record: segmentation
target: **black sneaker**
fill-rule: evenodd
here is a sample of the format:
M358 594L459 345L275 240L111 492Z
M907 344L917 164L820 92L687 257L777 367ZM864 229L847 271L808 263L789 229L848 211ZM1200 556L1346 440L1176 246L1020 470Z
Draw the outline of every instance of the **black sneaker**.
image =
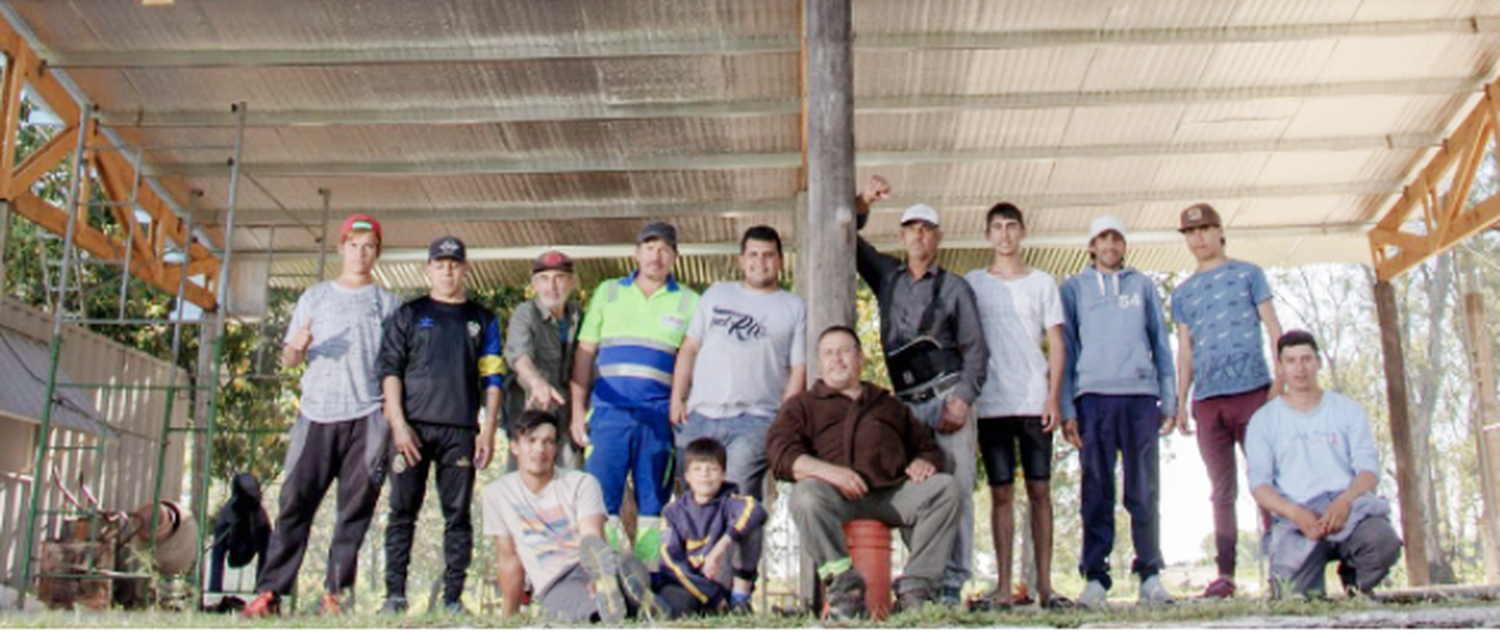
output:
M627 615L627 603L620 584L618 563L615 554L604 540L595 536L587 536L581 540L580 563L594 585L597 611L601 621L608 625L620 625Z
M408 600L402 596L393 596L387 598L380 609L380 614L395 615L405 615L409 608Z
M864 618L868 615L866 603L866 584L862 576L857 570L851 568L841 573L823 579L825 602L823 617L830 620L852 620Z
M922 586L913 585L902 591L898 592L895 609L896 613L919 611L934 600L931 590Z

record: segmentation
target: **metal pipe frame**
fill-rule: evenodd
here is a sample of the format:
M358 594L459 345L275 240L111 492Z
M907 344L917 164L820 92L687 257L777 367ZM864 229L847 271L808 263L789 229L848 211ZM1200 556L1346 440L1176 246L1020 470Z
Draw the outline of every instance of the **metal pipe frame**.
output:
M72 253L80 215L78 211L80 175L85 165L85 137L77 134L75 150L69 163L69 177L66 198L67 221L64 236L62 263L59 274L60 284L52 312L51 340L49 350L49 366L44 406L39 421L33 459L33 478L24 539L19 560L21 568L16 604L18 610L23 610L27 591L30 587L33 570L33 547L37 539L37 527L42 505L42 492L46 490L52 434L52 407L56 400L59 363ZM79 130L87 130L94 111L91 105L79 109Z

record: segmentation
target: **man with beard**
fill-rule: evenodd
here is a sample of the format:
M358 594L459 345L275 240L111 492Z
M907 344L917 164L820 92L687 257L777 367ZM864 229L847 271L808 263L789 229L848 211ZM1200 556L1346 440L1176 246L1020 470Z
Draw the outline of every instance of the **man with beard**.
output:
M573 260L562 252L548 251L534 259L530 284L536 296L515 308L508 325L504 351L508 366L514 372L506 378L504 407L506 424L514 422L524 409L541 409L558 415L562 432L567 430L572 409L566 408L567 384L571 378L573 356L577 346L577 336L581 323L580 307L571 297L577 285ZM557 460L560 466L576 469L582 468L583 451L565 435L559 441ZM515 469L515 455L510 455L507 469Z

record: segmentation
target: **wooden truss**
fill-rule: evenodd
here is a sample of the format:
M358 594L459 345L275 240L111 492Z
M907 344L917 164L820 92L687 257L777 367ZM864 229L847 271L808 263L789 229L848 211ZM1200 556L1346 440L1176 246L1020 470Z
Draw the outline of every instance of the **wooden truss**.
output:
M1389 281L1427 258L1441 253L1479 232L1500 222L1500 194L1492 195L1472 206L1468 205L1476 174L1492 141L1496 139L1497 125L1500 121L1500 80L1485 86L1483 97L1466 119L1444 143L1441 148L1370 232L1372 254L1378 280ZM1422 228L1420 234L1404 226L1418 209L1421 213ZM1445 185L1451 185L1445 192L1440 189Z
M6 57L0 91L0 195L15 212L60 237L65 232L69 212L31 193L35 182L69 159L78 142L78 135L85 134L85 163L111 203L108 210L121 228L107 231L89 225L87 207L80 205L75 233L75 245L97 257L114 263L129 263L130 274L175 297L181 276L203 276L203 285L189 280L183 287L184 299L206 310L216 310L216 289L220 270L219 259L189 236L188 227L153 189L139 186L137 171L130 159L109 144L94 118L84 131L79 131L80 107L18 33L5 21L0 19L0 49ZM45 104L66 126L45 145L16 164L22 89ZM166 256L173 246L188 246L186 262L168 262ZM120 205L134 199L135 207L149 215L149 223L139 223L130 205Z

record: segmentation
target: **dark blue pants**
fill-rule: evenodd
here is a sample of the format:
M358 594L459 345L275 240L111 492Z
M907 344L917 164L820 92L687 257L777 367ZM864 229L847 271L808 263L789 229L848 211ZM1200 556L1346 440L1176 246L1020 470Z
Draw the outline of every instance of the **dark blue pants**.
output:
M1083 445L1080 455L1082 474L1081 492L1084 535L1080 571L1086 579L1099 581L1107 590L1112 584L1109 562L1115 536L1115 470L1117 454L1123 458L1123 503L1131 518L1131 531L1135 552L1132 572L1143 579L1159 573L1163 566L1159 543L1159 428L1163 419L1155 396L1111 396L1087 394L1077 400L1080 433Z

